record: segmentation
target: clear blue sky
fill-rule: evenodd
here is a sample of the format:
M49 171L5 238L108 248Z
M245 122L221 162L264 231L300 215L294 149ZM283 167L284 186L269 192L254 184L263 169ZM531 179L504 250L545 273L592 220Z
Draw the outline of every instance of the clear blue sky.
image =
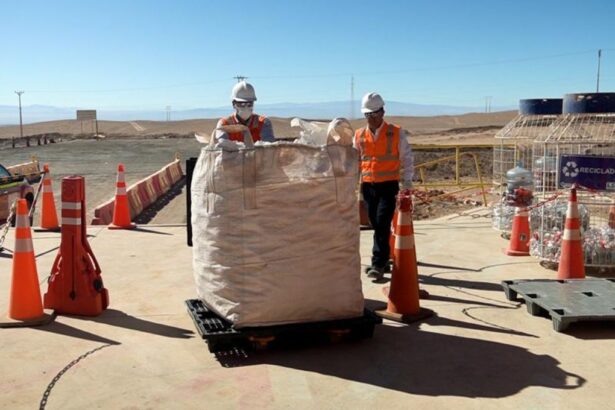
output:
M516 105L519 98L558 97L568 92L594 91L596 86L597 48L603 50L601 91L615 91L615 0L557 1L340 1L336 0L286 1L132 1L124 0L86 1L1 1L0 105L17 105L14 90L25 90L22 103L94 108L150 109L227 106L234 75L245 74L255 86L261 103L341 101L350 99L350 76L354 74L356 100L367 91L377 90L388 100L432 104L481 106L486 96L493 96L493 106Z

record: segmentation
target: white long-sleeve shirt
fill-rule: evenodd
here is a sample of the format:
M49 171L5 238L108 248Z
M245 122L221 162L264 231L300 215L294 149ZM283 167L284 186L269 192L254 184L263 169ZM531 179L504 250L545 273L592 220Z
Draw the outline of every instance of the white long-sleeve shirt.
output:
M399 149L401 172L401 176L404 181L411 181L414 174L413 165L413 153L410 145L408 141L408 136L405 130L401 127L399 136L400 138ZM374 140L377 140L385 123L384 120L382 124L374 133L373 131ZM359 159L362 155L360 146L357 146L357 142L355 138L353 141L353 145L359 152Z

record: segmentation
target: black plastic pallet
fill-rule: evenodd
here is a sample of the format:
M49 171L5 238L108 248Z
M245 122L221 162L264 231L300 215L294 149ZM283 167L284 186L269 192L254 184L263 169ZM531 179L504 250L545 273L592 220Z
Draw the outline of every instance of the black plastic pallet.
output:
M201 337L207 342L210 352L217 352L241 349L259 349L273 347L304 345L343 340L354 340L373 337L375 324L382 324L382 319L365 308L363 316L348 319L257 327L248 327L235 329L232 324L207 308L200 299L191 299L185 301L189 313Z
M517 295L521 296L525 301L529 314L536 316L549 316L552 320L554 330L561 332L574 322L589 321L615 321L615 278L598 278L596 279L545 280L517 280L503 281L502 286L508 299L512 301L518 300Z

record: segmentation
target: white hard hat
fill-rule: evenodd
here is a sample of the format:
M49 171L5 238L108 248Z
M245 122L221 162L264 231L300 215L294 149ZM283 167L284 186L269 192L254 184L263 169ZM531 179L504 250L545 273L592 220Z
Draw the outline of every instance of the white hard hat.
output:
M252 102L257 100L255 93L254 87L250 84L245 81L241 81L234 85L232 90L231 97L232 101L247 102Z
M361 113L368 113L377 111L383 108L385 104L381 96L378 93L372 92L365 95L362 99L362 104Z

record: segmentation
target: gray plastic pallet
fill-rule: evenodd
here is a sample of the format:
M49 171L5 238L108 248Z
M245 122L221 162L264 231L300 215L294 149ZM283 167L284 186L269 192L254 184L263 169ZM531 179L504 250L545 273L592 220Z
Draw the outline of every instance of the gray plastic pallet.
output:
M535 316L546 315L551 317L554 329L559 332L565 330L571 323L583 321L615 321L615 278L602 278L598 279L545 280L517 280L503 281L502 286L508 299L512 301L518 300L517 295L521 296L525 302L529 313Z

